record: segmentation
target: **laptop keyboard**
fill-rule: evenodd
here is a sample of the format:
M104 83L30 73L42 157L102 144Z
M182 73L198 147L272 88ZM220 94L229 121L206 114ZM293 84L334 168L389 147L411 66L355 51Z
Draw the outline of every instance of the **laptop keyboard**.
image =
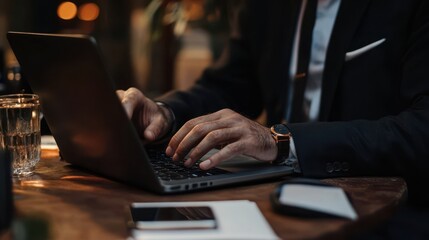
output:
M178 162L174 161L164 153L160 151L152 150L147 150L148 153L151 160L152 166L157 176L164 181L181 180L200 177L206 177L223 174L229 173L228 171L217 168L213 168L206 171L201 170L198 166L198 163L189 168L184 166L182 162Z

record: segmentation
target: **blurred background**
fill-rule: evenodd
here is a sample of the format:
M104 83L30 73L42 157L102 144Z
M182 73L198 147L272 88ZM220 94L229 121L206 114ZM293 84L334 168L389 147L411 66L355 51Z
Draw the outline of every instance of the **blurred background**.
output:
M204 68L216 61L220 55L229 31L229 18L242 2L238 0L146 0L48 0L44 1L26 0L0 0L0 93L31 92L19 65L9 47L6 38L6 31L21 31L51 33L75 33L92 35L96 38L99 44L109 72L116 83L116 87L123 89L133 86L143 90L147 95L154 97L172 89L186 89L198 78Z

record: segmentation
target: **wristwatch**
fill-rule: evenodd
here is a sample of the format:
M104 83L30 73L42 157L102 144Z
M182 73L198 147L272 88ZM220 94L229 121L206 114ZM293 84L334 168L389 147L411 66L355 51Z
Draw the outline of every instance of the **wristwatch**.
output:
M276 124L271 127L271 132L272 136L276 143L278 150L277 158L271 163L278 165L284 165L289 156L290 146L290 142L291 136L292 136L288 127L286 124Z

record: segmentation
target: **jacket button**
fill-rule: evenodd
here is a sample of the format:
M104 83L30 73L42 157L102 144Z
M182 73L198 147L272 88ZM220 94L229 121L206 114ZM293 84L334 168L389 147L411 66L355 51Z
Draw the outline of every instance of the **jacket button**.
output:
M342 162L342 166L341 167L343 171L349 171L350 167L350 164L347 162Z
M328 173L332 173L334 170L333 164L331 163L327 163L326 166L326 170Z

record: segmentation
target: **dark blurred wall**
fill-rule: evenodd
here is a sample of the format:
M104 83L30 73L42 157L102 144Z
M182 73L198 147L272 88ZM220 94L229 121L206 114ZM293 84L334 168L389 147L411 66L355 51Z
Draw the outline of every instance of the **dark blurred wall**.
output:
M4 5L9 4L9 9L7 14L8 20L7 30L52 33L78 33L91 35L95 37L99 43L101 51L104 57L107 68L118 88L126 88L133 85L134 80L130 56L130 45L129 34L130 36L129 18L131 9L129 1L95 0L90 2L96 3L100 8L100 14L97 20L87 22L75 18L71 20L61 20L57 15L57 7L64 1L56 0L41 1L27 0L0 0ZM73 2L78 6L89 1L79 0L67 0Z
M134 76L131 62L130 47L130 16L132 8L130 1L104 0L100 0L99 3L101 8L101 12L97 27L94 33L100 44L100 46L106 58L106 64L110 73L115 81L117 86L117 88L124 89L135 85L134 81Z
M9 10L8 14L9 30L20 31L25 31L44 32L51 33L59 31L59 25L56 14L56 9L60 1L56 0L44 1L22 0L1 0L4 1L9 1Z
M132 57L131 34L131 15L137 9L144 9L154 0L133 0L129 1L111 0L90 0L100 6L100 14L97 20L90 22L82 21L76 18L72 20L61 20L57 15L57 7L65 0L0 0L0 14L7 15L7 30L55 33L80 33L93 35L99 43L108 71L115 82L117 87L122 89L138 85L136 76L135 63ZM146 88L141 89L156 95L171 90L174 86L177 58L177 53L182 47L182 36L174 35L173 30L175 22L165 24L163 20L169 4L182 3L193 3L201 6L202 14L197 18L188 21L188 27L204 29L209 36L211 52L214 60L218 59L228 34L228 13L239 0L163 0L161 5L150 18L149 34L144 36L150 38L149 43L150 53L147 57L150 64L143 74L147 75ZM73 2L78 6L88 2L88 0L67 0ZM0 52L7 47L2 46L2 37L0 37ZM4 36L6 30L2 30L1 35ZM22 81L25 85L25 75Z
M7 30L18 31L52 33L78 33L91 35L95 37L99 43L100 48L107 70L116 84L116 88L124 89L134 85L134 80L130 55L130 28L129 24L130 6L129 1L103 0L96 0L90 1L99 5L100 11L100 16L94 21L83 21L77 18L70 20L62 20L57 15L57 8L64 1L56 0L43 0L39 1L31 0L0 0L0 42L0 57L6 60L4 65L0 60L0 68L6 65L3 76L7 75L12 72L17 73L16 76L20 76L18 80L0 80L4 82L5 89L1 93L32 92L26 80L26 76L20 73L21 69L11 53L4 58L2 54L3 50L10 52L5 36ZM49 129L43 121L42 124L42 134L50 134ZM73 2L78 6L89 1L82 0L67 0ZM5 21L2 21L3 14ZM1 30L2 24L5 25Z
M4 70L5 64L5 59L6 39L7 19L6 15L8 11L8 5L6 0L0 0L0 94L4 93L5 91L5 68Z

